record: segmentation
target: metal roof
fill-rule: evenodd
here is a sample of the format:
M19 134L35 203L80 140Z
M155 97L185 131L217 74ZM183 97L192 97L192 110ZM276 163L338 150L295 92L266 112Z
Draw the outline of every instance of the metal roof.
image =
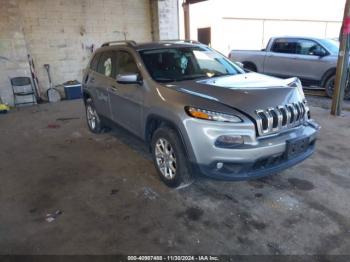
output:
M192 4L194 4L199 2L208 1L206 0L185 0L185 3Z
M202 45L200 42L191 40L181 40L175 39L177 40L165 40L153 42L137 43L136 42L131 40L119 41L113 41L102 44L101 48L117 46L126 46L136 49L134 50L154 49L165 48L174 47L174 48L178 47L191 46L195 46Z

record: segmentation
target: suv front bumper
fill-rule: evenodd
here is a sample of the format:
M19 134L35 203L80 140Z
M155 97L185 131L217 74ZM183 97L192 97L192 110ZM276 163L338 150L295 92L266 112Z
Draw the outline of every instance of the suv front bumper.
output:
M291 129L276 135L259 138L255 138L255 130L251 127L240 127L229 125L219 125L216 123L206 123L203 127L201 121L196 121L191 123L187 123L187 133L190 137L190 141L195 157L193 165L202 174L215 179L234 180L244 180L274 174L299 163L310 156L314 152L316 139L319 127L316 123L309 121L302 125ZM244 138L245 144L237 148L223 148L215 146L216 139L221 135L228 135L230 134L234 135L241 134ZM292 157L287 156L287 141L293 140L298 138L307 138L308 142L305 149Z
M251 163L231 163L227 162L223 163L222 168L218 169L215 163L211 165L197 165L201 174L215 179L226 180L245 180L257 178L270 175L275 174L299 163L311 156L314 151L315 145L315 139L306 151L288 160L284 153L280 156L272 156L263 158Z

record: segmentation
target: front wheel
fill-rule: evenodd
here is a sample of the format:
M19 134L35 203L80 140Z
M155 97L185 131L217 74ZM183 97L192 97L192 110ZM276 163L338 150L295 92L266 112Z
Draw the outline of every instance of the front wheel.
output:
M151 146L152 150L153 160L158 173L161 179L167 186L172 187L177 187L183 185L190 184L193 180L189 172L188 163L186 159L185 154L182 143L177 134L173 129L166 127L159 127L155 132L152 138Z
M99 116L98 115L94 106L92 99L87 99L85 106L86 110L87 123L90 130L92 132L97 134L102 132L103 130L102 123Z
M334 76L329 77L325 83L324 87L327 95L328 97L332 98L334 93L335 85L335 81L336 75L332 75ZM346 89L345 88L344 98L346 99L350 99L350 86L348 82Z

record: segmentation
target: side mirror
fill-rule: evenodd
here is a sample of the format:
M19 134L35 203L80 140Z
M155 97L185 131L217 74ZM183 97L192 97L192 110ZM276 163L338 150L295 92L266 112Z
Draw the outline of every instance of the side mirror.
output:
M319 57L323 57L327 55L326 51L322 50L315 50L311 52L310 51L310 55L318 56Z
M123 84L142 84L142 79L141 81L140 75L135 73L136 74L118 74L116 80L118 83Z

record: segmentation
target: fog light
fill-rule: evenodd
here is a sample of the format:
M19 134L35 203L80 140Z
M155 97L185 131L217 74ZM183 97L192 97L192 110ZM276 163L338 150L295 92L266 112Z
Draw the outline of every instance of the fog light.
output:
M244 142L244 140L242 136L238 135L223 135L219 137L218 137L215 143L216 146L218 147L222 147L227 148L236 147L242 145Z
M216 166L218 168L216 169L221 169L223 167L223 163L222 162L218 162Z

